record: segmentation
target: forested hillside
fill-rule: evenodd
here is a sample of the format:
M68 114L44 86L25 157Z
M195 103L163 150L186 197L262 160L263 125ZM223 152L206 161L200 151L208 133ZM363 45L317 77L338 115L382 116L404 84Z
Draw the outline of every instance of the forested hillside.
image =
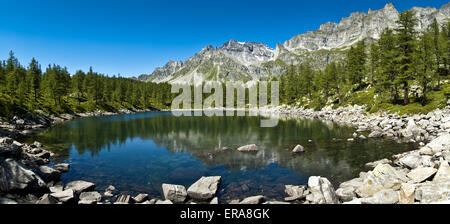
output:
M436 20L423 32L417 32L414 28L417 23L412 10L407 10L401 13L397 22L398 28L394 30L386 28L378 40L374 42L366 41L361 41L346 50L346 57L342 60L328 64L324 70L315 70L308 63L297 66L290 65L280 78L281 94L281 102L288 104L294 104L317 109L327 106L337 107L341 105L352 104L367 105L369 111L374 112L381 110L393 112L410 113L426 112L446 105L450 95L450 39L450 20L443 26L439 26Z
M67 71L67 68L56 65L50 65L44 70L34 57L27 66L21 65L13 52L10 52L9 59L0 62L0 116L9 117L23 113L30 113L43 112L49 114L71 113L93 111L97 110L110 111L115 111L119 109L134 109L165 108L169 106L173 97L170 93L170 84L163 84L147 83L127 78L119 77L109 77L93 71L91 67L88 72L78 71L72 75Z

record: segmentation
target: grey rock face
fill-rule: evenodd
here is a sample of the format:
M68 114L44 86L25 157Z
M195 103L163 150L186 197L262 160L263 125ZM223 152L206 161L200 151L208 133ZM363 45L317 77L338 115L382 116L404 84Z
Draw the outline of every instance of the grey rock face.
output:
M219 187L221 181L221 177L219 176L212 176L208 177L203 177L193 184L188 188L187 193L189 197L194 199L203 201L212 199L215 195Z
M164 197L167 200L169 200L175 203L182 203L186 200L187 194L187 192L184 186L180 185L164 184L162 186Z
M4 159L0 157L0 191L6 192L14 190L23 190L27 189L32 190L41 190L46 188L45 182L36 174L32 171L26 168L18 162L10 158Z

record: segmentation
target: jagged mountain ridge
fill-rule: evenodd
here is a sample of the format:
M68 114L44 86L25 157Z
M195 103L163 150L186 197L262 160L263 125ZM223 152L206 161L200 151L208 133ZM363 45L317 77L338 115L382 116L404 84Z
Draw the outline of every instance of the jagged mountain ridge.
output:
M384 8L367 12L356 12L343 19L338 23L329 22L321 25L319 29L295 36L283 44L278 43L274 50L262 43L250 42L239 42L235 40L231 40L225 43L220 47L207 46L184 62L169 61L164 67L158 68L150 75L139 76L140 80L156 82L183 83L196 83L209 80L222 81L248 81L265 79L272 76L280 76L288 64L301 64L308 60L312 62L316 67L322 67L332 61L344 57L342 50L361 40L376 40L385 28L395 28L399 13L392 3L388 3ZM425 8L417 7L412 8L418 20L417 30L422 30L429 26L435 17L440 24L444 23L445 19L450 18L450 2L438 9L429 7Z

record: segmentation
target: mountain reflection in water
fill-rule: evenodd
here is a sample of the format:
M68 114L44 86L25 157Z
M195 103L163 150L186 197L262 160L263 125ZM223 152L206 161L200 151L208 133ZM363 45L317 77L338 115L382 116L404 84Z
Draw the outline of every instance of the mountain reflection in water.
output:
M317 175L326 177L334 184L356 177L364 168L365 163L377 160L412 149L415 145L395 142L391 140L357 140L353 142L347 142L355 130L349 127L339 126L330 122L307 119L292 119L280 120L278 126L271 128L260 128L260 117L226 117L175 117L169 112L149 112L136 114L77 119L73 121L57 125L28 139L27 141L39 141L45 144L47 148L57 154L56 160L72 163L70 172L62 176L63 182L80 179L95 182L100 190L111 184L123 192L136 193L147 193L151 196L161 198L161 183L183 184L186 188L202 176L219 175L223 178L219 194L222 201L260 194L276 199L284 198L284 184L306 184L309 176ZM240 145L255 144L261 149L256 153L243 153L236 150ZM298 144L304 145L306 153L294 154L290 151Z

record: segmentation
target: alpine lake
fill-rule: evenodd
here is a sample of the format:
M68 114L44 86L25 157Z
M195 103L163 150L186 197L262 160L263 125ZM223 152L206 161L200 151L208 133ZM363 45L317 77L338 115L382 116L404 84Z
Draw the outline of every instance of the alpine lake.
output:
M310 176L322 176L328 178L336 187L342 182L357 177L361 171L366 171L364 167L366 163L390 157L395 154L412 150L417 146L411 143L402 143L387 139L370 139L362 140L357 138L352 142L347 141L356 130L351 127L341 126L331 122L305 118L281 119L276 127L266 128L260 127L261 116L175 116L170 112L147 112L135 114L82 118L55 125L26 139L26 142L38 141L55 154L51 163L64 162L71 164L70 171L62 175L62 182L66 183L75 180L85 180L95 183L99 192L112 185L121 192L130 194L147 193L152 198L163 198L161 185L165 183L183 185L187 188L202 176L222 176L222 181L218 193L219 201L224 202L256 195L263 195L270 199L282 200L286 196L284 192L285 185L306 185ZM237 147L255 143L259 148L258 152L250 153L238 152ZM304 146L306 152L293 154L292 149L298 144Z

